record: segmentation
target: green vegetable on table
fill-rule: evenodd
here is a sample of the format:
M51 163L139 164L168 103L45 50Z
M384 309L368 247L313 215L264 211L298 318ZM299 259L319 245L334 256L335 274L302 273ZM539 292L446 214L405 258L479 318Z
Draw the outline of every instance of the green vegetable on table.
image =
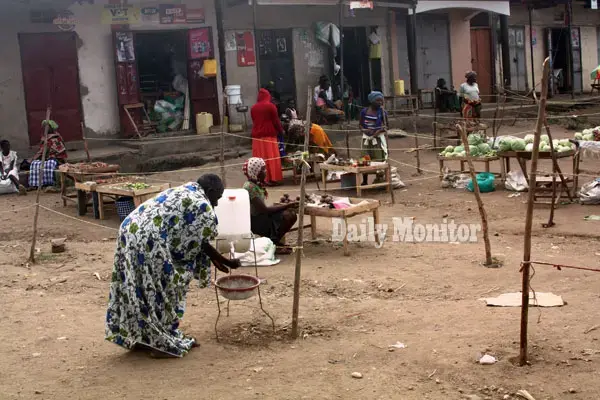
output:
M128 189L139 190L146 189L150 187L151 186L145 183L129 183L125 185Z

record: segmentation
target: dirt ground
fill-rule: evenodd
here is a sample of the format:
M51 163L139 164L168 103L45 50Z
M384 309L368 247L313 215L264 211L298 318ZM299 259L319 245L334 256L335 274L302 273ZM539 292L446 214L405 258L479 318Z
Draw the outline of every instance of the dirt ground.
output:
M584 333L597 324L599 273L537 267L531 285L537 291L561 295L568 304L561 308L531 309L529 327L531 366L515 367L509 359L518 354L520 308L488 308L480 298L521 290L519 267L523 252L523 234L526 194L515 197L498 185L498 191L483 195L490 222L493 255L504 261L504 267L493 269L482 267L483 243L387 243L379 250L371 243L351 244L351 255L345 258L338 242L307 243L304 249L300 311L301 338L290 340L294 263L294 256L284 256L280 265L260 268L259 276L267 281L262 290L264 307L275 319L275 334L254 299L231 305L230 316L221 318L218 328L221 341L217 342L214 329L218 309L214 289L191 288L182 329L198 338L202 346L180 360L156 360L139 353L129 353L103 339L106 304L118 218L114 214L102 223L85 216L86 223L41 209L38 264L27 266L33 214L34 193L26 197L6 196L0 197L0 243L3 255L0 259L0 351L4 359L0 366L0 399L273 399L516 399L513 393L524 388L536 399L599 399L600 329ZM396 191L396 205L390 205L387 193L373 191L366 196L382 200L382 222L391 223L392 217L415 217L417 222L439 223L444 215L460 223L480 222L474 197L470 192L440 189L435 152L423 152L422 159L423 175L414 176L415 168L398 163L400 174L408 187ZM598 268L598 221L583 221L585 215L600 214L598 207L572 204L557 208L554 228L542 229L549 207L536 205L532 259ZM62 207L58 194L43 194L42 205L75 218L75 206ZM198 178L199 171L180 171L157 176L175 183ZM50 238L68 236L67 252L57 255L50 254ZM600 169L600 163L585 159L581 167L591 172L580 181L590 181ZM243 182L239 165L228 170L228 186L235 187ZM390 158L412 166L414 154L394 149ZM533 121L502 129L502 135L532 129ZM496 356L500 362L485 366L475 363L483 352ZM392 139L391 148L412 147L413 138ZM331 234L329 220L319 219L319 233L324 238ZM555 136L570 137L572 133L555 126ZM280 190L296 195L298 188L290 185ZM407 348L388 350L397 341L405 344ZM362 373L362 379L352 378L352 372Z

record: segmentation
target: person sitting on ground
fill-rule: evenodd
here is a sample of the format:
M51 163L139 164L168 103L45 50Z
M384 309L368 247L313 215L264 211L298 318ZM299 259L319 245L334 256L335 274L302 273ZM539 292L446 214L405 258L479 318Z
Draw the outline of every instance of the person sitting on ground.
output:
M34 156L30 165L22 164L22 170L28 166L30 173L29 178L29 187L37 187L40 185L43 187L50 187L55 185L55 172L59 164L63 164L67 162L67 151L63 140L58 130L58 124L51 120L49 121L43 120L42 125L43 130L48 125L47 140L47 146L44 145L46 138L42 135L38 152ZM40 168L44 152L44 147L46 148L45 162L42 169Z
M249 192L251 213L251 229L254 234L269 238L278 248L277 254L288 254L292 251L283 244L283 239L286 233L290 231L297 219L295 208L297 206L297 202L282 205L268 206L265 203L268 193L265 187L266 169L266 164L264 159L254 157L247 160L243 167L243 172L247 179L243 188Z
M478 120L481 116L481 103L480 94L477 82L477 75L475 71L470 71L465 74L466 82L462 83L460 87L459 94L463 99L464 103L462 110L462 115L464 119L474 121Z
M306 122L298 119L296 111L292 109L288 109L286 112L286 116L285 120L282 119L286 137L285 141L288 145L288 152L302 151L304 142L304 136L306 128ZM310 145L309 152L314 153L321 153L325 155L336 154L332 143L327 134L322 127L316 124L311 124L309 143Z
M368 99L370 105L362 110L360 116L360 127L362 134L362 150L363 156L368 156L371 161L382 162L387 161L387 142L385 136L388 124L387 118L387 114L383 108L384 98L383 94L378 91L374 91L369 94ZM375 183L380 183L383 179L383 175L378 173ZM365 173L362 184L365 185L368 183L368 177Z
M200 177L197 181L166 190L141 205L124 220L120 227L117 239L105 326L105 339L130 350L149 351L151 356L160 358L185 356L192 348L199 346L195 338L186 335L178 328L186 308L186 297L191 281L198 278L201 287L208 287L211 279L210 262L214 264L216 268L226 273L241 266L240 260L227 260L209 243L218 236L218 221L214 210L224 191L223 183L217 175L209 174Z
M337 122L345 118L345 114L343 110L343 102L340 100L334 102L333 92L329 78L324 75L319 78L319 85L315 87L313 100L314 100L318 113L327 121Z
M27 194L25 187L19 183L19 170L17 153L11 150L10 143L8 140L1 140L0 143L1 154L0 167L0 193L18 192L22 195Z

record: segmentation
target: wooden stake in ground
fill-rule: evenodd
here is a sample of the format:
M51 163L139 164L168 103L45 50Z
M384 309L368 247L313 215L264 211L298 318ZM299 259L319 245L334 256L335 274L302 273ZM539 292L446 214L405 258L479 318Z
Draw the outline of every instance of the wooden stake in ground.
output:
M540 137L545 118L545 110L548 92L549 62L549 58L546 58L543 64L543 71L541 87L541 96L538 109L538 115L531 159L531 169L529 175L529 184L527 210L525 223L524 246L524 250L522 268L522 296L521 315L520 348L519 363L522 367L527 364L527 345L528 339L527 335L530 280L531 237L532 231L533 213L534 193L536 185L537 166L538 162Z
M421 175L422 171L420 165L420 158L419 141L417 129L417 122L418 104L416 108L414 104L412 97L409 101L411 106L412 121L413 129L415 144L416 152L415 150L416 163L417 173Z
M476 177L475 169L471 158L467 136L466 132L466 128L459 124L457 124L457 130L461 137L466 154L467 162L469 166L469 170L473 184L473 190L478 206L482 222L482 227L485 250L485 261L484 265L490 267L494 264L492 257L488 226L487 217Z
M36 197L36 206L34 215L33 228L33 234L32 241L29 258L29 262L35 263L35 253L37 233L37 229L39 213L39 208L40 196L42 187L43 179L43 170L46 159L46 156L48 141L47 141L51 111L50 107L48 106L45 119L47 122L44 128L44 141L42 157L40 166L38 172L38 185Z
M224 151L225 141L224 128L226 116L225 116L227 108L227 97L223 96L224 99L223 104L223 117L221 122L220 137L220 165L221 179L225 188L226 186L226 177L225 162Z
M89 151L88 144L85 133L86 131L84 122L82 120L81 125L82 132L82 136L84 143L84 148L86 155L87 162L91 162L91 159Z
M291 334L293 339L296 339L298 335L298 325L299 303L300 292L301 270L301 263L303 251L303 238L304 216L306 185L307 164L303 161L302 165L298 222L298 233L296 249L296 261L294 279L293 304L292 317L292 327ZM308 155L311 124L311 116L312 100L311 89L309 86L308 93L306 123L304 143L303 154L303 160L306 153Z

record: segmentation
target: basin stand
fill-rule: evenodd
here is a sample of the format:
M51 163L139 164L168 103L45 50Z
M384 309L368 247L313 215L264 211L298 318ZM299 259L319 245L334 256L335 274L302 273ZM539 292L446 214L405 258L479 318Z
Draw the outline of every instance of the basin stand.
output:
M221 317L222 311L219 299L218 289L216 285L218 270L215 266L215 275L214 284L216 300L218 311L217 317L215 323L214 329L217 342L219 342L218 324ZM274 320L268 312L264 308L262 299L260 285L261 287L262 282L257 286L257 291L260 309L270 320L271 322L273 333L275 333L275 325ZM255 274L256 278L260 280L258 270L256 254L255 239L254 235L252 235L252 247L254 250L254 262ZM230 305L231 300L227 300L226 311L226 316L229 317ZM233 254L230 251L230 259L233 258ZM229 273L231 276L231 269Z

